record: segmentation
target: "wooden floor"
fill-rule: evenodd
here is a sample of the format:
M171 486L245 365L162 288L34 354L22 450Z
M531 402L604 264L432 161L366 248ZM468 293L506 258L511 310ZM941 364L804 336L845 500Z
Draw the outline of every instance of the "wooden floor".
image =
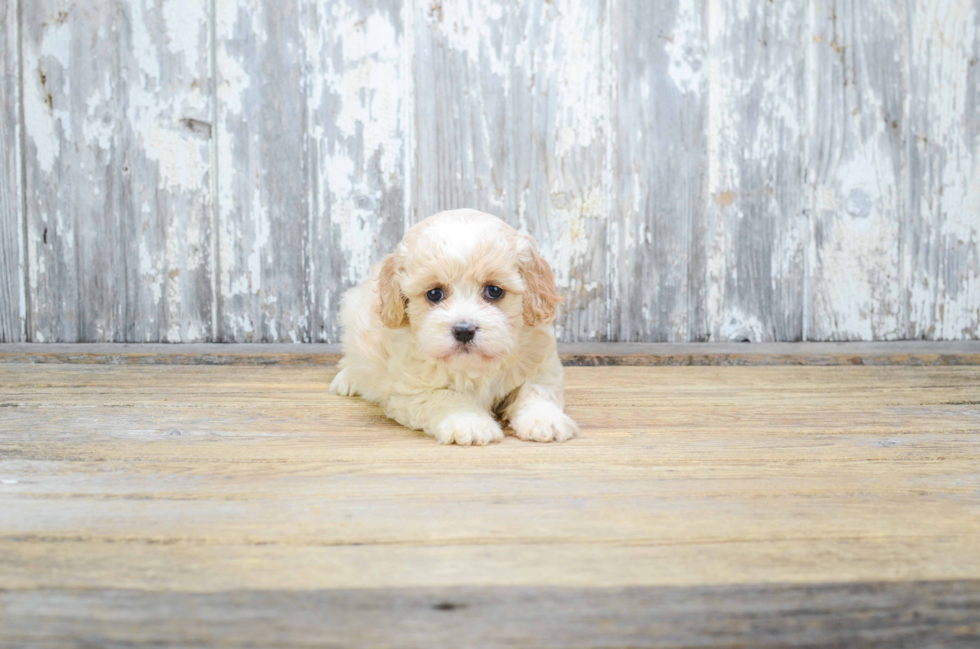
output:
M568 411L582 426L583 437L561 446L507 440L486 448L445 447L386 420L376 406L327 394L334 368L313 365L173 366L0 363L0 647L238 646L580 647L975 647L980 646L980 366L570 367L567 373Z

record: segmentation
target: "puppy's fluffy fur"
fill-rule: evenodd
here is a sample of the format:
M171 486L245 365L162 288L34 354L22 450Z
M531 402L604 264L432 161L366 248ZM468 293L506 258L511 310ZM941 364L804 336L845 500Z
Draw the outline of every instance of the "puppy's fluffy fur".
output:
M436 213L409 230L395 251L372 270L371 278L344 294L341 310L344 355L330 389L335 395L358 395L383 407L387 416L410 428L422 430L442 444L481 445L503 440L502 423L509 424L514 435L523 440L544 442L569 440L577 434L577 425L564 413L563 374L551 326L560 300L556 292L552 270L537 251L533 239L519 233L496 217L472 209ZM465 341L465 330L474 328L472 340Z

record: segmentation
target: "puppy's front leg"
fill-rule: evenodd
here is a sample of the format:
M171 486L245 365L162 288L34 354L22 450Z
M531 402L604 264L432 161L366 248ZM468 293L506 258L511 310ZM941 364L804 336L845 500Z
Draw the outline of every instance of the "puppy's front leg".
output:
M527 383L520 387L503 409L503 418L509 421L515 436L524 441L551 442L562 442L574 438L578 433L578 427L574 421L564 413L563 388L548 381L544 383Z
M502 441L503 433L500 426L485 408L470 397L447 389L436 389L408 396L395 396L390 398L384 406L387 416L410 428L421 430L433 437L439 444L482 445Z

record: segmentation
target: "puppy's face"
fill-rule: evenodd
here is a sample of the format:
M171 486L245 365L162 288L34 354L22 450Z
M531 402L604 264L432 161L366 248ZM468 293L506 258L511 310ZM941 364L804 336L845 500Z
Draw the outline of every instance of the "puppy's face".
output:
M503 242L492 240L469 242L473 246L463 246L464 241L456 241L457 246L443 245L434 237L424 237L408 256L402 283L402 294L407 301L406 314L420 353L458 367L470 367L497 360L514 351L522 325L522 296L524 288L517 267L516 258Z
M380 314L388 327L410 326L420 353L457 369L474 369L501 359L516 351L522 328L553 321L558 300L550 267L535 251L533 240L518 233L495 217L469 209L437 214L411 229L396 251L386 259L379 274Z

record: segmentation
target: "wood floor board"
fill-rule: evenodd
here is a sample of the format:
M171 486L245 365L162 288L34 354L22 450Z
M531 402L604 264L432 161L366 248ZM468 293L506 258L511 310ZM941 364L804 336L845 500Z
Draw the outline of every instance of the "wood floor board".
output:
M443 646L440 639L456 638L456 646L743 646L968 647L980 637L980 366L824 366L568 367L567 410L582 425L582 437L562 445L530 444L512 438L485 448L444 447L388 421L375 405L327 394L334 368L315 364L221 365L150 365L0 363L0 646L350 646Z
M980 604L980 581L949 582L877 582L809 585L777 584L724 586L580 588L528 587L317 590L241 590L213 593L180 593L117 589L76 589L0 590L0 621L6 621L9 647L97 647L119 649L135 646L226 647L312 647L393 646L410 648L451 647L462 649L528 648L629 648L653 646L668 648L745 648L790 647L912 649L974 649L980 624L975 614Z

